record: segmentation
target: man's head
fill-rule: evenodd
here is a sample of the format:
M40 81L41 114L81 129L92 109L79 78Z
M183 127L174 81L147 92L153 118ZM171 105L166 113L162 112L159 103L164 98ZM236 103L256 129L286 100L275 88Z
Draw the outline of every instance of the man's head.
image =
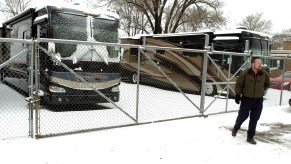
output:
M254 72L258 72L261 71L262 67L262 62L260 57L253 57L251 61L251 65L252 69Z

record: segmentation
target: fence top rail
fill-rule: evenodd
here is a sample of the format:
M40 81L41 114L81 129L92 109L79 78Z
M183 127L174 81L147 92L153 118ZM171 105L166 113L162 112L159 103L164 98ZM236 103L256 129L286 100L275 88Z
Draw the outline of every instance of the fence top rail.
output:
M71 40L57 39L41 38L37 38L39 39L35 40L37 43L46 42L60 43L71 44L76 44L93 45L110 46L115 46L125 48L133 48L150 49L168 50L182 51L195 52L200 53L204 53L209 51L207 50L189 49L181 48L167 47L153 46L149 46L129 44L110 43L105 42L101 42L93 41L95 42L89 41L85 41Z
M113 46L125 48L140 48L140 45L125 44L113 43L104 42L90 41L86 41L72 40L56 39L43 38L39 38L34 41L38 43L45 42L62 43L69 44L75 44L92 45L109 46Z
M140 46L144 49L151 49L166 50L178 51L189 52L204 53L208 52L208 50L192 49L182 48L166 47L154 46L150 46L144 45L146 46Z
M209 52L210 56L212 54L220 54L229 55L244 56L250 56L250 53L241 53L233 52L219 51L211 51Z
M33 40L21 39L7 38L1 38L0 36L0 42L9 42L13 43L11 42L16 43L33 43Z
M272 60L287 60L287 61L291 60L291 58L286 57L282 56L281 57L279 56L273 56L269 58Z
M281 54L279 55L284 54L286 55L287 54L291 54L291 50L271 50L271 54L273 55L274 54Z

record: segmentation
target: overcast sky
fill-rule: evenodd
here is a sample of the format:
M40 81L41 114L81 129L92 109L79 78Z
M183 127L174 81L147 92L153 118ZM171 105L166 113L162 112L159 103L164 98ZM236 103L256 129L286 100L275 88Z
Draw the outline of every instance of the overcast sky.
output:
M288 15L291 7L291 0L278 0L274 1L260 0L220 0L225 3L225 5L223 9L224 11L225 16L228 17L228 25L225 27L228 29L232 29L236 27L236 26L242 19L251 14L257 13L264 13L263 15L263 19L267 20L271 20L273 24L273 28L271 32L269 33L273 33L280 32L284 29L288 29L291 28L291 23L290 19ZM43 4L54 1L59 3L59 2L63 0L33 0L39 4ZM3 21L3 17L1 13L0 20L0 22ZM36 5L35 2L34 5Z
M263 19L272 21L273 25L272 33L276 32L280 32L284 29L288 29L291 28L291 23L289 14L290 12L291 5L291 1L289 0L278 0L274 1L266 0L222 0L225 4L224 8L225 16L229 17L229 22L228 27L231 28L235 27L240 21L248 15L256 13L264 13L263 15Z

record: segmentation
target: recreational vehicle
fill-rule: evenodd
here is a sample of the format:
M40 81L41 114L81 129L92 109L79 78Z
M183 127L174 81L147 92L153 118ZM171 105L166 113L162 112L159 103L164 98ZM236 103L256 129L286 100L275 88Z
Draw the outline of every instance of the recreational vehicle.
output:
M119 16L113 11L86 10L73 6L67 7L49 6L38 8L30 8L3 23L3 30L11 29L11 38L36 40L39 38L47 38L53 40L72 40L68 43L64 42L44 41L39 43L39 47L44 49L38 49L39 62L38 64L39 68L40 89L39 94L43 103L54 104L99 103L108 102L105 98L96 93L95 89L99 91L114 102L119 101L120 69L120 52L119 48L94 44L94 42L118 43ZM27 93L28 93L29 70L30 56L29 50L28 53L10 62L8 66L4 67L1 71L1 79L7 83ZM27 49L27 45L21 44L11 44L9 54L10 58L25 49ZM87 81L86 83L75 76L66 68L59 64L61 62L78 75ZM53 54L59 61L57 61L47 53ZM3 36L7 36L4 32ZM77 40L75 44L73 40Z
M245 53L246 42L254 55L261 55L266 56L269 54L270 44L270 38L268 35L252 31L240 29L230 31L209 31L185 33L166 34L144 35L139 37L123 38L121 43L132 44L155 47L155 49L145 48L143 49L144 53L148 55L152 61L156 62L156 66L144 55L140 54L140 82L142 83L164 88L174 88L173 83L161 73L160 69L179 87L186 92L200 94L202 82L203 58L203 53L184 51L176 51L174 48L181 48L201 50L205 50L206 33L209 37L209 44L212 48L213 51L220 51L222 54L209 54L211 60L208 61L206 78L207 80L207 84L205 88L205 95L215 95L219 92L225 93L226 89L227 81L231 82L229 93L230 97L234 96L234 83L239 72L239 69L243 67L246 57L238 55L234 55L224 54L223 52ZM138 52L136 48L132 48L124 50L122 61L122 79L125 81L135 83L137 82L138 58ZM161 47L170 47L174 49L171 50L158 50L159 45ZM268 61L266 60L264 64L268 68Z

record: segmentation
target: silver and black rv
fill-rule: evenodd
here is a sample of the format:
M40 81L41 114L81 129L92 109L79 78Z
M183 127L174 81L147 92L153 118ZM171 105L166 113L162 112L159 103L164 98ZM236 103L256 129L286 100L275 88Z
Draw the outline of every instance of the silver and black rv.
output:
M30 8L3 23L2 36L8 38L23 39L35 41L39 38L45 38L59 40L63 41L43 41L37 42L42 49L37 49L39 61L38 66L35 70L39 70L40 91L41 101L51 104L94 103L103 103L108 101L94 91L96 89L114 102L119 101L120 69L120 53L119 48L112 46L98 45L94 44L95 42L118 43L119 16L115 12L109 11L101 11L93 10L87 11L72 7L45 6L40 8ZM30 57L30 52L12 61L1 70L1 79L14 87L21 89L24 93L28 93L28 89ZM12 44L5 48L10 50L3 56L11 56L4 60L8 60L22 50L27 48L27 44ZM59 62L65 64L79 76L86 80L86 84L63 67ZM56 60L46 53L53 55L60 61L56 63ZM4 32L9 31L9 35ZM70 39L70 43L65 41Z

